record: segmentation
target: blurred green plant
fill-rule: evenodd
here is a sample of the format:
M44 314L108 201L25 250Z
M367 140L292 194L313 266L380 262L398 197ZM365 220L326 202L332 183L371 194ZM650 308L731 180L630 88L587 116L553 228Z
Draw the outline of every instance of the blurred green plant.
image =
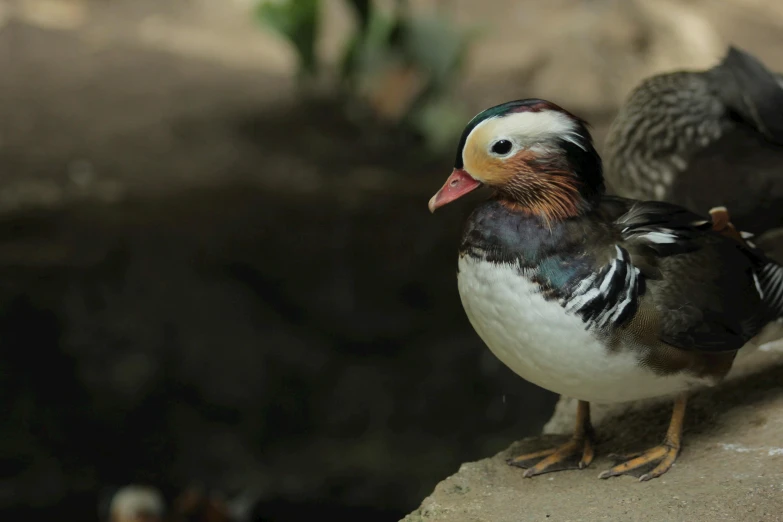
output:
M286 1L265 1L259 2L256 12L259 20L288 40L295 48L299 62L299 76L313 76L317 73L316 44L320 11L320 0L288 0Z
M476 33L458 28L441 9L425 15L414 15L406 0L397 0L391 12L383 12L373 0L346 0L356 17L356 28L349 38L336 67L336 92L349 104L361 103L370 108L377 118L410 128L420 134L431 149L439 151L452 146L454 139L462 129L466 117L464 107L453 99L453 88L463 67L469 47ZM318 41L322 2L335 0L261 0L257 8L258 21L285 38L296 52L301 87L309 87L324 75L318 59Z

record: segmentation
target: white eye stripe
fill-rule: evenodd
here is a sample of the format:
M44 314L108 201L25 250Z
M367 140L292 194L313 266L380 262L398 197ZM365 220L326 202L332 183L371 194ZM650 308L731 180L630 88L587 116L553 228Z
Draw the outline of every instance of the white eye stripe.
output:
M489 154L496 157L505 157L505 154L498 154L492 151L493 145L504 138L512 143L512 148L509 154L523 148L531 148L538 147L549 140L562 139L584 150L588 148L584 138L581 134L579 124L566 114L553 110L545 110L536 112L520 112L490 117L476 125L468 137L469 142L472 137L481 135Z

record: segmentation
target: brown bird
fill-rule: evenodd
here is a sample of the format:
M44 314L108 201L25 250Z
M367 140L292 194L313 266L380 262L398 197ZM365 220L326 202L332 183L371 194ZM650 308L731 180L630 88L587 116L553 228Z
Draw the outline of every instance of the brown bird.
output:
M612 124L605 143L606 177L611 187L619 195L640 199L659 199L704 212L713 205L723 205L731 210L733 222L741 229L757 234L783 224L783 77L770 71L758 59L732 46L721 63L706 71L679 71L654 76L645 80L629 95Z

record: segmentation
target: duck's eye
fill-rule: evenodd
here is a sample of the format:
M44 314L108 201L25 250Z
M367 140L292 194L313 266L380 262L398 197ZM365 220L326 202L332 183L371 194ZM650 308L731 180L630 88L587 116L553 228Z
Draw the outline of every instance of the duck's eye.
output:
M495 154L500 155L504 155L510 152L512 148L512 143L508 140L503 139L495 142L491 147L491 151Z

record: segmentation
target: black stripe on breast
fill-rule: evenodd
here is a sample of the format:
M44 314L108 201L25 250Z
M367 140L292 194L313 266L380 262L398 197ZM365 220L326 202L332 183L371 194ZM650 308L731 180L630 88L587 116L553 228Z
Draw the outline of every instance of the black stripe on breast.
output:
M645 290L644 281L636 267L632 264L628 251L616 245L617 257L606 266L575 284L563 302L564 309L580 316L589 328L605 329L622 325L636 314L639 299Z

